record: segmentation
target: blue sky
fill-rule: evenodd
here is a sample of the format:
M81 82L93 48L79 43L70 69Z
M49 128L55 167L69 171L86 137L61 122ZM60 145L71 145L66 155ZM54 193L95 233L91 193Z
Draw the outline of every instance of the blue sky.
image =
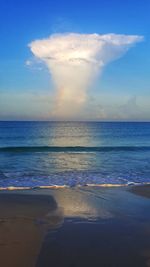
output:
M144 41L137 44L118 60L107 65L102 74L93 85L93 89L90 91L89 96L92 100L94 104L89 103L83 113L83 119L92 119L101 118L101 113L98 109L93 112L94 107L102 108L106 115L101 119L110 120L150 120L150 62L150 21L149 17L150 9L150 4L149 0L130 0L122 1L118 0L94 1L68 1L28 0L24 1L10 0L1 0L0 7L0 32L1 36L0 51L0 119L4 120L41 119L51 119L51 112L52 100L51 93L53 90L53 82L46 67L37 64L31 67L26 66L25 62L32 59L33 56L28 46L29 43L37 39L47 38L50 34L67 32L82 33L93 33L104 34L109 33L133 35L140 35L144 36ZM89 114L91 110L91 114L100 113L98 117ZM126 117L123 116L124 110L128 111Z

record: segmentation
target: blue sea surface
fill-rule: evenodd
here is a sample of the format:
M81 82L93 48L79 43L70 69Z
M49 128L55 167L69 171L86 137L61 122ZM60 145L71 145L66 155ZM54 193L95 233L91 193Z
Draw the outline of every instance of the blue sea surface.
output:
M119 184L142 183L150 182L150 123L146 122L0 122L0 187L18 186L29 187L56 185L66 185L71 186L93 184Z

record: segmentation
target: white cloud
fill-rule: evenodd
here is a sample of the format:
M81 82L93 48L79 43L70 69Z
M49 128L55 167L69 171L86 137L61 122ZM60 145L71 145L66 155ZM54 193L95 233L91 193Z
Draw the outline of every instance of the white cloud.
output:
M88 89L98 74L100 74L104 66L110 62L119 58L132 46L136 43L143 40L143 37L135 35L126 35L108 34L104 35L94 34L86 34L68 33L66 34L55 34L46 39L33 41L29 45L30 48L35 57L36 57L45 63L49 70L56 87L56 95L54 100L55 104L55 107L53 111L53 117L60 118L70 118L76 116L81 112L82 108L86 102Z
M32 65L32 61L30 60L28 60L25 62L26 66L31 66Z

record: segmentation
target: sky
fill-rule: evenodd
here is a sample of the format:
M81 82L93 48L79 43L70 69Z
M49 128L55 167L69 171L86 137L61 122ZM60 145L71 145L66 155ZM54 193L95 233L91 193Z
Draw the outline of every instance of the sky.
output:
M150 0L128 0L124 1L116 0L70 1L26 0L0 0L0 32L1 36L0 49L0 120L100 120L108 121L112 120L139 121L150 121L150 21L149 17L150 9ZM131 36L135 37L131 44L127 44ZM42 43L47 52L43 57ZM122 44L122 37L127 39ZM114 46L113 42L120 42ZM75 52L72 57L72 48ZM55 48L53 50L52 41Z

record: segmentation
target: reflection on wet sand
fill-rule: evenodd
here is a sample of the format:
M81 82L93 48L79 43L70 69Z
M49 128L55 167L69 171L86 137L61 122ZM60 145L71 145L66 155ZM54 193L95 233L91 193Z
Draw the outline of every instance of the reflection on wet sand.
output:
M104 206L102 194L101 203L98 207L97 205L97 201L93 195L81 190L76 190L65 188L61 188L56 190L36 190L22 191L22 193L13 191L11 192L1 192L0 197L0 259L1 265L7 267L11 266L20 267L30 267L35 266L36 261L44 239L48 230L52 229L56 229L62 225L65 218L76 218L93 219L98 217L105 218L111 218L112 214Z
M0 192L0 266L31 267L45 267L54 266L68 267L72 266L81 267L89 266L99 267L103 267L107 266L112 267L116 266L127 267L140 267L149 266L150 236L150 216L149 212L150 204L150 199L141 197L137 193L133 195L134 190L129 190L126 188L93 188L84 187L80 188L37 189L19 192Z
M140 267L149 266L149 253L143 254L143 251L149 251L150 245L150 233L146 230L150 225L150 214L148 213L150 206L150 201L133 194L126 188L94 188L90 189L86 187L79 189L58 189L51 192L59 206L63 208L64 218L65 218L64 222L57 231L49 231L44 242L37 262L36 267L43 267L55 266L68 267L72 266L81 267L100 267L114 267L118 266L125 267Z
M63 213L65 218L78 218L91 219L102 218L100 219L112 218L113 216L112 212L108 209L107 200L106 202L105 196L107 199L108 195L108 193L106 197L104 194L102 189L101 191L100 198L96 198L94 194L93 193L86 190L65 188L64 190L59 189L54 191L52 189L51 194L55 199L58 204L58 206L63 208Z

